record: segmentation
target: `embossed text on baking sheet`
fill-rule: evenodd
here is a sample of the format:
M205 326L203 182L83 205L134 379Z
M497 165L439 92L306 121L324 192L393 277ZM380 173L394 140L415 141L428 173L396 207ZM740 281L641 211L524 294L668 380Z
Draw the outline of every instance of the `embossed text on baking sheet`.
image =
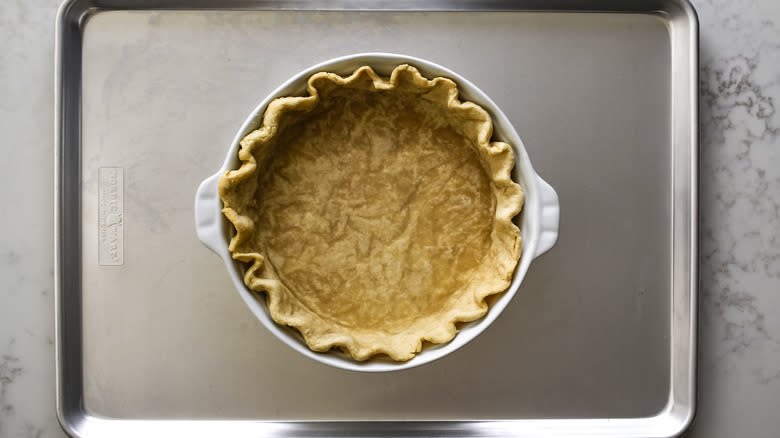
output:
M99 202L98 216L99 265L116 266L123 264L123 168L115 167L100 167L99 172Z

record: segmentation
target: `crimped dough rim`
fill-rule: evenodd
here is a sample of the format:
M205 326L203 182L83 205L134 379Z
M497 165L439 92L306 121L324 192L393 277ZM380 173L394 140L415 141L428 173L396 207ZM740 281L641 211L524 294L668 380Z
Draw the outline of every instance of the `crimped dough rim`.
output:
M510 178L515 161L512 147L502 142L491 142L493 126L489 113L475 103L459 101L457 85L450 79L439 77L430 80L423 77L415 67L405 64L396 67L389 78L383 78L367 66L360 67L347 77L325 72L313 74L308 81L308 97L279 97L269 104L264 114L262 125L241 139L238 156L242 164L238 169L226 172L219 180L219 193L224 205L222 212L235 228L236 232L228 245L232 258L248 265L244 275L244 283L254 292L265 292L270 315L276 323L297 328L310 349L321 353L337 347L356 360L365 360L382 353L397 361L407 361L421 350L423 342L442 343L451 341L457 334L456 323L476 320L488 312L486 297L503 292L509 287L521 254L521 232L512 220L522 209L524 198L522 188ZM491 262L495 264L496 278L486 287L474 287L471 296L465 296L433 320L425 317L398 334L344 327L313 312L298 299L276 275L262 249L250 247L255 226L251 210L240 204L249 195L257 192L258 154L269 154L285 114L311 112L321 99L316 83L327 80L330 86L365 88L368 77L372 91L394 91L405 80L404 87L414 87L429 100L440 101L450 111L459 112L470 121L466 137L472 140L486 173L490 179L495 203L495 215L491 237Z

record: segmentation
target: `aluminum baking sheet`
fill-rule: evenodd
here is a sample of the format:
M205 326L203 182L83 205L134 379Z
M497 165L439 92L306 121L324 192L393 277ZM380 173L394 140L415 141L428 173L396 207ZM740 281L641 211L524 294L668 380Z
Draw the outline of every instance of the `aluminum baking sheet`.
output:
M692 421L695 401L695 365L697 213L697 23L694 10L685 0L434 1L76 0L64 3L57 19L55 220L57 408L62 427L74 437L143 436L553 436L648 437L677 435ZM198 184L219 167L234 133L255 105L288 77L313 64L339 55L383 51L425 58L457 71L488 93L514 123L536 168L557 189L562 209L557 247L533 263L522 287L500 318L474 341L445 358L419 368L371 375L332 368L301 356L268 333L241 302L220 259L201 244L194 232L192 199Z

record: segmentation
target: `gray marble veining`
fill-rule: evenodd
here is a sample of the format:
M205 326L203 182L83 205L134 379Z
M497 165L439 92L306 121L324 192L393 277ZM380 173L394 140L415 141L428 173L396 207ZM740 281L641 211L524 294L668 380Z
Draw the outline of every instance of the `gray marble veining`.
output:
M780 402L780 155L778 100L780 96L780 3L773 0L694 0L701 20L701 229L700 359L698 416L687 437L776 437L780 424L777 407ZM4 132L0 170L4 184L0 199L6 208L0 211L0 334L0 437L62 437L54 412L52 258L53 22L59 0L9 0L0 3L0 79L0 132Z
M701 149L700 360L699 413L689 436L741 436L774 437L780 428L776 407L780 398L780 198L780 154L778 100L780 96L780 29L776 26L780 16L780 4L772 1L710 1L696 1L701 23Z
M53 333L52 258L53 42L53 25L59 0L12 0L0 2L0 40L5 41L0 50L0 130L3 134L1 144L0 173L4 176L0 199L5 207L0 212L0 286L0 437L54 437L62 435L54 411Z

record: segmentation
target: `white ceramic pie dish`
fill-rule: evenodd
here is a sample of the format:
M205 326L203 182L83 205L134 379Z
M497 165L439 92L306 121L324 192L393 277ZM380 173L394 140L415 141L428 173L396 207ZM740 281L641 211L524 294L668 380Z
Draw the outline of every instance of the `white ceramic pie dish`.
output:
M267 96L252 112L241 127L231 144L224 162L219 170L200 184L195 197L195 219L197 235L202 242L222 258L235 285L242 298L261 323L283 342L304 355L328 365L354 371L377 372L406 369L425 364L448 355L476 337L496 319L516 293L533 259L547 251L555 244L558 234L559 204L556 191L534 171L521 139L508 119L492 100L473 84L451 70L426 60L403 55L384 53L362 53L332 59L313 66L295 75ZM409 64L415 67L427 78L441 76L450 78L458 84L461 100L474 102L489 112L494 122L494 138L509 143L514 148L516 163L512 178L521 184L525 192L525 203L520 218L523 241L522 256L509 289L496 297L485 317L462 325L458 335L448 343L434 345L426 344L414 358L406 362L377 359L359 362L338 351L323 353L314 352L307 347L301 335L294 329L276 324L271 318L264 300L244 285L242 264L233 260L227 248L234 228L221 213L222 205L218 192L218 180L226 171L238 168L240 164L237 155L240 139L260 126L266 106L277 97L301 95L305 93L307 81L312 74L323 71L331 72L346 76L361 66L368 65L385 77L399 64Z

